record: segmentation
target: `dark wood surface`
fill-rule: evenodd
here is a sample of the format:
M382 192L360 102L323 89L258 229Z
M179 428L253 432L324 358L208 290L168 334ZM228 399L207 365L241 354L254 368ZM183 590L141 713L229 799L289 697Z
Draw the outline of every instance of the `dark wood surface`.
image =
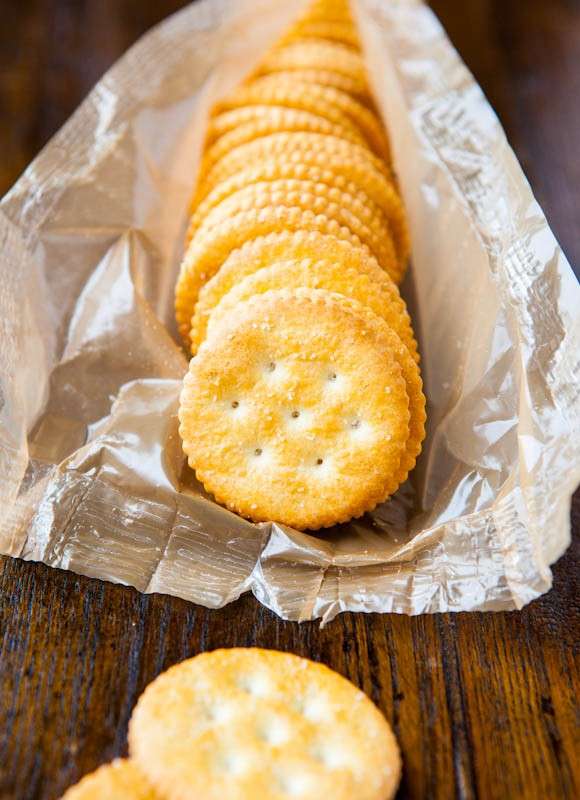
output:
M0 560L0 800L56 799L67 786L100 763L124 752L127 721L135 700L147 683L164 668L201 650L222 646L255 644L285 649L323 661L361 686L387 714L401 743L405 767L399 798L571 798L580 797L578 706L579 538L554 569L554 590L519 613L409 617L344 614L328 625L284 623L247 596L217 613L165 596L142 596L133 590L10 559ZM580 264L580 102L580 3L576 0L434 0L433 6L494 105L556 233L574 266ZM177 0L0 0L0 194L8 188L31 158L63 122L109 64L147 28L183 4ZM572 526L580 530L580 497L577 493Z

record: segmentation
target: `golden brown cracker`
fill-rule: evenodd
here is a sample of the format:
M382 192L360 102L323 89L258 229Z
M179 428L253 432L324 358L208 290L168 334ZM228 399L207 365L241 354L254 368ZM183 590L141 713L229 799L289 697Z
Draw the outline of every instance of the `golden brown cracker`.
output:
M286 179L277 181L256 183L240 189L211 210L196 233L197 238L202 236L213 227L241 212L269 208L294 207L333 219L345 226L363 242L375 256L382 268L396 280L399 273L399 266L388 224L379 209L370 207L362 197L354 196L323 183L317 183Z
M330 86L322 86L315 84L302 84L295 78L275 74L260 78L238 88L218 104L218 109L229 109L255 105L267 105L286 106L319 114L346 130L350 125L356 130L360 131L371 149L389 163L391 158L390 147L385 129L378 117L374 112L348 94Z
M135 708L129 727L130 752L167 800L286 800L290 797L313 800L323 797L341 800L388 800L394 795L400 777L401 763L397 743L385 718L364 693L329 668L291 654L255 648L240 648L204 653L171 668L148 686Z
M78 783L67 790L61 800L162 800L153 788L138 766L133 762L126 759L117 759L110 763L102 766L95 771L87 775Z
M296 70L281 70L272 74L278 76L282 79L292 79L307 85L313 84L323 86L328 86L337 89L350 95L366 106L374 106L374 102L371 90L367 82L358 80L354 77L329 70L317 69L298 69Z
M276 262L247 275L228 292L213 310L209 318L207 335L211 335L212 326L235 314L236 305L249 299L253 296L274 290L303 288L320 289L338 293L356 300L366 306L391 327L409 349L414 360L418 360L417 348L406 309L394 283L379 269L377 273L347 266L344 262L321 259L303 258Z
M242 112L239 116L244 116L248 113L256 115L254 120L237 125L217 138L205 151L199 173L203 175L211 170L213 166L234 149L248 142L280 132L308 132L334 136L359 145L365 145L364 137L345 116L342 125L330 121L323 115L282 106L249 106L234 110ZM216 120L229 115L235 116L235 112L227 112L217 115ZM209 136L213 135L210 125Z
M301 529L326 527L360 516L386 498L400 469L409 436L409 406L403 354L392 350L393 341L415 363L394 333L377 317L390 336L368 322L375 315L355 301L348 301L343 296L322 290L270 291L237 306L236 315L214 328L191 361L182 391L179 411L180 433L189 464L208 492L229 509L256 521L273 520Z
M321 86L317 84L300 83L296 76L276 73L255 80L236 95L238 102L254 99L272 103L279 98L279 105L287 105L301 108L305 96L310 108L318 107L319 113L325 116L325 109L331 107L336 108L349 119L363 135L370 148L389 163L391 159L390 145L384 125L376 113L345 92L330 86Z
M289 134L276 134L235 149L218 163L198 188L192 203L192 210L197 216L191 234L208 210L241 186L261 180L274 180L278 178L290 178L315 180L352 193L352 184L365 193L380 208L389 224L399 263L397 282L402 278L408 261L410 250L410 240L403 203L391 179L379 170L375 161L364 148L349 152L336 145L335 137L327 137L296 136ZM248 175L248 170L255 170L255 181ZM236 179L240 175L240 185L236 186ZM209 194L213 199L206 203Z
M366 68L362 56L347 46L337 43L310 42L306 41L288 44L274 49L261 61L256 70L256 74L268 74L282 70L303 69L326 69L350 76L360 81L368 81Z
M341 265L346 270L353 269L368 276L373 282L381 285L383 290L389 293L390 305L395 307L402 324L407 324L408 318L404 304L396 287L369 252L355 244L317 231L284 231L258 237L245 243L239 248L231 252L218 271L201 289L192 322L191 339L194 349L205 339L208 319L213 310L233 287L247 276L280 261L309 259L331 261Z
M192 317L201 287L214 275L230 253L247 241L276 231L318 231L349 241L366 249L366 247L350 229L335 220L300 208L270 207L256 211L241 212L230 219L215 227L202 235L198 234L191 242L183 259L175 291L175 309L178 328L185 342L189 342L189 334Z

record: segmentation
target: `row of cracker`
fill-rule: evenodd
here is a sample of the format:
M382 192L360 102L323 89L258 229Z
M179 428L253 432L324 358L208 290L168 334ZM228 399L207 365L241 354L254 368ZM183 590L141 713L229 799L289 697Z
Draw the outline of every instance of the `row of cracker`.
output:
M181 335L194 355L181 397L180 430L189 463L208 491L228 508L256 521L273 519L300 528L320 528L358 516L390 496L413 468L424 437L425 407L415 339L407 311L398 289L408 262L410 245L404 209L392 168L388 137L373 102L354 24L347 3L317 0L263 60L247 81L216 105L210 119L197 187L192 202L187 248L176 289L176 317Z
M169 669L149 685L134 708L129 727L129 759L118 759L90 774L65 793L63 800L284 800L291 798L315 800L325 796L340 800L387 800L396 792L401 766L397 743L386 720L366 695L344 678L323 665L290 654L255 648L222 649L199 655Z

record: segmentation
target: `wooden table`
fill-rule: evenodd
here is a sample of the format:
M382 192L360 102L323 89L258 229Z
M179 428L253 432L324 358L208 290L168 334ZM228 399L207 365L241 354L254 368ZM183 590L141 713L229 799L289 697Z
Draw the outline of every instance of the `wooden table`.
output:
M554 589L520 613L443 615L418 617L343 614L322 630L315 624L284 623L248 596L220 611L210 611L167 596L142 596L133 590L10 559L0 560L0 799L56 798L70 783L102 762L124 752L127 721L136 698L150 680L169 665L207 648L254 644L285 649L324 661L363 688L390 718L403 750L405 766L400 798L575 798L580 796L579 758L573 743L578 737L578 674L574 659L579 623L578 539L554 569ZM497 110L540 201L572 262L580 264L580 159L577 152L580 135L580 6L573 0L434 0L433 5ZM47 139L62 123L108 65L145 29L183 4L177 0L2 0L0 34L0 193L7 188ZM580 530L580 497L577 493L573 521Z

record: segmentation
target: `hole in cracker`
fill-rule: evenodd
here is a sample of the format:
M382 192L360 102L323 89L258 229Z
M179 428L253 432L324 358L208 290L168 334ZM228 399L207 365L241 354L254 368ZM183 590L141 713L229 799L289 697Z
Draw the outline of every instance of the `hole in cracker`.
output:
M255 447L254 454L256 456L261 456L263 452L262 448L257 447L256 449Z
M336 381L338 376L337 375L335 372L331 372L330 374L329 372L328 379L330 381Z
M274 372L276 368L276 363L274 362L269 362L266 368L268 372Z
M263 697L269 694L270 690L270 683L264 675L256 674L242 674L237 677L236 682L237 687L241 690L257 697Z
M298 796L305 793L311 787L311 783L304 774L297 773L295 774L282 774L278 776L278 782L280 789L284 794L292 796Z
M316 459L316 465L322 465L324 463L324 459L319 457L319 458Z
M345 765L345 754L341 749L335 746L331 746L325 743L319 743L314 746L310 752L313 758L328 769L331 770L337 769Z
M235 409L239 407L239 401L235 400L231 402L231 408Z
M217 772L235 775L240 775L247 771L248 765L248 761L244 754L233 751L220 752L215 761L215 767Z
M328 702L323 696L317 695L311 695L302 699L301 708L301 713L308 721L317 723L319 722L328 721L331 714Z
M273 746L278 746L289 740L289 733L287 724L282 720L275 718L261 721L257 727L256 732L258 738L262 741Z
M352 429L356 429L360 428L361 423L360 420L356 419L355 419L350 422L350 426Z
M291 412L291 417L295 419L299 418L300 416L300 412L297 410L295 410Z

